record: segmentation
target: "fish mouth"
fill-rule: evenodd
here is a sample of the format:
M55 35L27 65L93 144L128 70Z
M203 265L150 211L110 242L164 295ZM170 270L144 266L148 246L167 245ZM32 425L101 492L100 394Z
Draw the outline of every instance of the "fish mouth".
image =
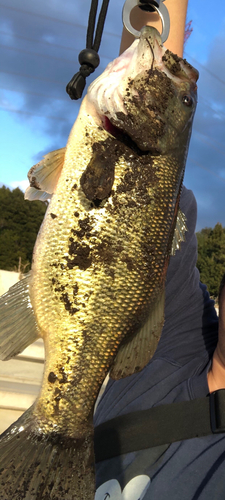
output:
M142 30L140 39L134 41L132 45L122 54L108 65L104 72L88 87L87 98L94 106L99 116L106 115L115 120L117 119L117 113L122 113L127 114L126 108L124 104L124 99L128 82L132 80L139 74L153 67L156 61L162 61L162 56L166 50L161 44L161 39L159 34L155 28L150 27L146 27ZM138 97L138 93L133 90L133 95Z
M107 132L121 143L123 144L134 152L139 156L147 155L151 153L152 155L155 151L155 154L159 154L159 151L156 149L150 150L142 150L135 142L128 133L113 124L107 116L102 116L101 119L104 130Z
M121 56L108 65L103 74L94 81L90 86L87 93L87 99L93 107L95 115L105 131L126 147L132 150L139 156L149 154L157 156L164 152L166 142L165 137L169 129L170 120L167 109L172 99L177 97L183 87L188 88L191 92L195 92L198 73L184 60L169 51L162 45L160 35L156 29L148 26L142 29L140 39L135 41Z
M130 149L139 156L140 156L148 155L157 156L161 154L160 150L154 147L150 148L146 150L141 149L128 133L120 128L113 124L107 116L102 116L101 119L102 125L105 131L115 138L118 141Z

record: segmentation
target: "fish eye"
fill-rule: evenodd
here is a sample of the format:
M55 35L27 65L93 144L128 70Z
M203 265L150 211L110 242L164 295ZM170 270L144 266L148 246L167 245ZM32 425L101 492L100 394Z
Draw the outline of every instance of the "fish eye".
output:
M192 106L193 102L193 101L192 97L188 94L184 94L182 97L182 100L183 104L184 104L189 107Z

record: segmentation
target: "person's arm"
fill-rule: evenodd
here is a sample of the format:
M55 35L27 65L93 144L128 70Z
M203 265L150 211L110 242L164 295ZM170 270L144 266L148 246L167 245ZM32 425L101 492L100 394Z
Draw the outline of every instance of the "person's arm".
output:
M225 389L225 362L223 361L223 357L221 357L221 353L217 346L213 356L211 369L208 373L208 380L209 392L211 393L217 390L221 389Z
M219 330L218 343L213 356L211 369L208 373L208 379L209 391L212 392L221 389L225 389L225 287L224 287L220 297L219 316Z
M182 58L183 53L183 48L185 28L186 17L188 0L165 0L164 4L167 8L170 16L170 30L169 37L165 43L165 47ZM148 25L154 26L161 34L162 30L161 21L157 13L150 13L143 11L138 7L135 7L132 11L130 17L131 24L136 30L140 30L143 26ZM120 54L131 45L135 38L124 28L123 30L120 49Z

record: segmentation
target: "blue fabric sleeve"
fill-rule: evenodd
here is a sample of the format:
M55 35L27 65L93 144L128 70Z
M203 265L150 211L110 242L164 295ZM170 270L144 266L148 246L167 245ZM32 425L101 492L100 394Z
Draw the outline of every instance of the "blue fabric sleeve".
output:
M181 244L181 250L176 252L175 256L171 257L167 275L166 288L165 322L161 338L156 352L156 356L164 356L183 365L191 358L204 355L206 352L209 360L210 359L217 343L218 318L214 306L214 302L210 298L206 286L199 283L199 273L196 267L197 255L197 241L195 233L195 229L197 212L196 202L193 193L185 188L183 188L180 205L181 210L185 213L187 220L187 224L186 241Z

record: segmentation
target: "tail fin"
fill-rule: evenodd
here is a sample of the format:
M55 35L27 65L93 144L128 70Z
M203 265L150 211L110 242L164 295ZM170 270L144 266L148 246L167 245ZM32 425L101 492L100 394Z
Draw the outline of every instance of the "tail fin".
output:
M0 437L0 500L57 500L61 499L68 500L93 500L95 492L94 456L93 447L93 436L78 440L67 438L56 433L48 435L39 433L35 429L35 423L32 406L6 431Z

